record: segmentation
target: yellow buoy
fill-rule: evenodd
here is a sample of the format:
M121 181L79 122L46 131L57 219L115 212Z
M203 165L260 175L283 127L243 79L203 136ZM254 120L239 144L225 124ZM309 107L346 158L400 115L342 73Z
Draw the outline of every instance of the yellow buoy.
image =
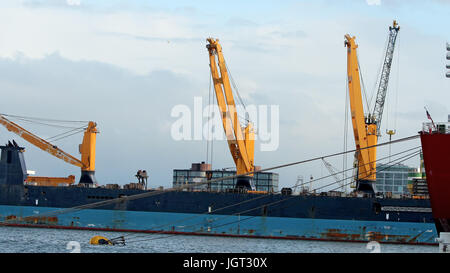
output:
M113 244L110 240L105 237L101 236L95 236L90 239L90 244L95 245L113 245Z

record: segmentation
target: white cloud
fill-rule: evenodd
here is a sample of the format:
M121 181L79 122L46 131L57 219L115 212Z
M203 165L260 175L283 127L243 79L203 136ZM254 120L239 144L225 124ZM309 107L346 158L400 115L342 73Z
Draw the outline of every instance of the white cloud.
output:
M81 4L81 0L67 0L67 4L70 6L80 6Z
M170 137L170 109L177 104L191 104L194 96L208 95L209 79L208 59L205 38L211 36L220 38L226 59L241 94L248 103L270 104L280 105L280 146L277 152L256 154L256 164L266 167L316 156L341 151L345 100L346 51L343 45L343 35L348 32L357 36L361 66L367 88L371 87L376 74L391 18L387 19L356 14L350 18L338 14L322 16L295 16L274 22L251 20L228 26L230 18L242 18L233 15L222 17L217 14L204 15L200 8L193 16L165 10L123 10L93 11L87 9L55 8L39 5L39 8L9 7L0 9L0 25L9 25L0 29L0 63L2 72L0 79L0 96L8 98L9 104L1 104L2 112L36 116L51 117L56 114L67 119L93 119L98 122L101 130L98 140L98 176L107 180L117 178L119 183L129 182L127 174L132 175L139 168L151 169L158 184L170 186L172 168L186 168L191 161L203 161L206 156L206 142L174 143ZM440 38L414 29L413 22L399 19L401 24L401 69L399 94L397 138L417 133L421 122L417 109L422 110L424 99L436 122L441 116L446 118L448 109L439 102L449 101L449 81L443 77L445 53ZM320 166L308 168L299 167L280 170L282 187L293 184L298 174L320 176ZM232 163L226 143L214 144L215 156L214 167L229 167ZM27 155L28 162L38 162L43 153L39 152L31 158ZM76 140L67 143L76 155ZM51 171L58 161L53 161L47 170ZM22 58L16 58L18 51L23 53ZM1 140L6 139L0 127ZM349 144L353 141L350 131Z
M366 3L369 5L381 5L381 0L366 0Z

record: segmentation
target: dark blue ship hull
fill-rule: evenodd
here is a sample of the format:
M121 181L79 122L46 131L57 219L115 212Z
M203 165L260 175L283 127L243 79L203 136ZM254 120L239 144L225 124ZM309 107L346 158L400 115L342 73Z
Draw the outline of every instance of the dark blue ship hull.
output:
M436 244L435 239L437 235L429 201L417 199L391 199L271 194L173 191L156 193L140 199L120 201L81 210L67 210L63 213L59 210L116 198L147 192L142 190L112 189L74 186L58 187L24 185L26 167L23 157L23 148L10 146L2 146L0 165L0 224L16 226L41 227L160 233L187 234L289 239L328 240L362 242L374 241L390 243L421 244Z
M150 232L273 238L351 241L375 241L393 243L422 244L435 244L436 232L428 200L314 196L299 196L275 194L265 194L198 192L189 192L177 191L164 193L135 200L121 202L96 208L42 217L39 214L119 197L124 195L128 196L144 192L139 190L116 190L100 188L67 187L13 186L1 186L0 191L0 219L8 225L123 231Z

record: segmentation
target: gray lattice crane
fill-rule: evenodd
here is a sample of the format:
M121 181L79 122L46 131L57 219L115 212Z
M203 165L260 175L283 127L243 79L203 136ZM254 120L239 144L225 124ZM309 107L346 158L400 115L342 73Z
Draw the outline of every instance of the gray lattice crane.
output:
M323 158L322 157L322 161L324 165L327 169L331 175L332 175L336 182L340 184L341 188L344 189L345 184L343 179L342 179L336 174L340 171L335 168L328 162Z
M383 66L379 82L377 94L375 104L374 111L370 117L373 123L377 124L377 135L380 136L381 121L383 112L389 79L390 71L394 53L395 44L398 32L400 28L394 19L393 25L389 27L389 39L384 60Z

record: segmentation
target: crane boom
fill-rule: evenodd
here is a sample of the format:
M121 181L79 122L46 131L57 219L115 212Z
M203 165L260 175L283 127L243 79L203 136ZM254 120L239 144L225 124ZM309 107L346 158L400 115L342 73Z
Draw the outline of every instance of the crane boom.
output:
M16 134L35 146L51 154L56 157L65 161L70 164L80 167L85 167L81 161L69 154L60 149L56 146L35 135L13 122L0 115L0 123L6 127L8 131L10 131Z
M207 41L208 42L207 47L209 53L210 67L214 87L218 105L221 113L222 122L230 151L233 159L236 165L237 175L245 174L254 171L254 136L253 125L249 122L245 128L242 128L237 115L236 107L223 54L221 46L218 39L208 38ZM248 175L253 177L253 174Z
M347 73L350 103L352 122L357 153L358 163L357 190L368 191L369 193L373 193L373 188L371 184L376 180L376 147L366 148L377 144L377 125L364 116L359 69L357 55L356 53L357 45L354 38L347 34L345 37L345 45L347 48Z
M25 140L44 151L70 164L81 168L81 172L80 183L94 183L95 179L94 175L95 171L95 156L96 136L97 130L95 122L90 121L84 133L83 142L79 146L79 150L81 154L81 160L80 160L65 152L61 149L45 140L37 136L1 115L0 116L0 124L6 127L7 130L12 132L23 138Z
M390 71L393 58L395 45L398 32L400 28L394 19L393 25L389 27L389 38L387 46L382 70L379 84L376 99L373 113L373 117L377 126L377 134L380 135L380 132L382 116L389 79Z
M342 179L338 177L336 169L327 161L326 162L325 158L322 158L322 161L324 165L327 169L331 175L332 175L336 182L340 182L340 184L344 184L342 183Z

